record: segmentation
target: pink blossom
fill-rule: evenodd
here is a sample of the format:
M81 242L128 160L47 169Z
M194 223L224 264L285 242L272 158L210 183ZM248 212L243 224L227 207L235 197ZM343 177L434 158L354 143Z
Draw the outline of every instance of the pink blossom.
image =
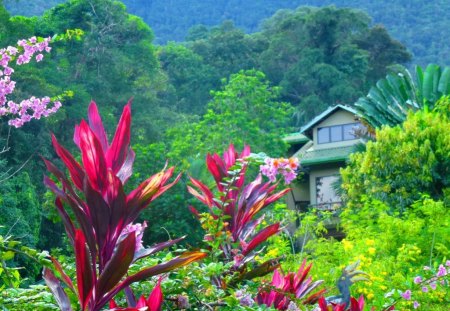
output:
M421 305L416 301L414 301L413 305L414 309L416 309Z
M428 292L429 290L427 286L423 286L422 288L422 292Z
M39 51L43 51L50 52L51 48L47 45L51 42L49 37L38 43L37 37L33 37L27 40L22 39L17 42L18 48L10 46L5 49L0 49L0 65L3 69L0 73L0 116L4 116L9 115L15 117L8 122L9 125L19 127L33 119L38 119L56 112L61 106L60 101L55 101L52 108L50 98L46 97L41 99L33 97L24 100L19 104L7 99L7 96L13 93L15 88L15 81L10 79L15 70L8 65L16 57L16 65L22 65L30 62L34 54ZM41 61L44 57L42 53L36 56L36 61Z
M414 279L414 283L417 284L421 283L422 281L422 280L421 276L416 276Z
M444 265L441 264L438 269L438 271L436 275L438 277L445 276L447 274L446 267L445 269Z
M281 158L265 158L265 164L260 166L260 172L265 176L272 182L275 182L278 174L282 175L286 184L290 183L296 178L297 174L296 172L299 166L298 158L291 158L287 159Z
M430 283L430 287L434 290L435 290L437 285L435 282L431 282L433 283Z
M406 300L410 300L411 298L411 290L406 290L405 292L400 295Z
M445 264L447 267L450 267L450 260L447 260Z
M122 230L121 237L126 237L124 236L134 232L136 237L135 251L137 251L143 248L144 248L142 241L143 236L145 228L147 227L147 224L144 220L143 224L138 223L134 224L130 224Z

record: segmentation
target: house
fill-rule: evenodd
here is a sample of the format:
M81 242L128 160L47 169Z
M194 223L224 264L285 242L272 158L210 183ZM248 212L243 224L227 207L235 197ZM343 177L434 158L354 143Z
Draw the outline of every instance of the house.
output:
M353 108L342 105L337 105L329 108L302 127L299 132L288 135L284 140L290 145L289 156L294 156L298 158L303 172L300 182L292 184L292 190L287 199L290 207L300 211L305 211L311 208L322 210L335 211L343 204L333 185L339 180L340 168L344 167L349 155L354 151L355 145L361 141L354 134L363 127L360 122L356 112Z

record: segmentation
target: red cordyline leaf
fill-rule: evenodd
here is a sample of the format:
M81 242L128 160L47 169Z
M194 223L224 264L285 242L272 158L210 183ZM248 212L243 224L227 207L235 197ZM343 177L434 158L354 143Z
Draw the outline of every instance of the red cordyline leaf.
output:
M108 167L112 168L113 172L116 174L118 173L124 163L127 156L130 142L131 116L131 99L124 108L117 129L110 147L106 153L106 159Z
M161 288L161 277L157 284L150 294L146 300L144 296L141 296L137 303L135 307L119 308L116 303L112 300L110 301L109 306L110 309L107 311L139 311L143 310L150 311L160 311L162 308L163 298L163 294Z
M94 101L91 101L91 102L88 108L88 117L89 125L90 127L97 137L102 147L104 153L106 154L107 151L109 146L108 143L107 139L107 135L103 125L102 120L99 114L98 109Z
M311 282L311 278L307 278L311 265L306 266L306 261L304 260L297 273L290 272L285 275L278 269L274 271L272 281L269 288L264 288L259 291L256 300L259 305L264 304L268 306L272 306L279 310L287 310L292 296L301 300L303 304L313 304L321 297L323 297L325 290L321 290L311 295L308 295L322 283L322 281Z
M61 159L64 163L68 169L72 180L75 186L80 190L82 190L84 177L85 176L84 171L80 165L68 151L60 145L54 135L52 133L52 143L55 150L57 154Z
M76 258L78 295L80 300L82 310L85 310L95 284L95 277L93 274L88 248L87 250L86 240L81 230L76 230L75 237L75 253L77 254Z
M44 267L43 272L43 278L46 284L49 288L55 298L56 301L61 311L72 311L70 301L67 295L64 291L59 281L52 272L52 271Z
M260 231L246 246L242 251L242 254L245 256L270 237L278 233L280 228L280 224L279 223L275 223L275 224L269 226Z
M350 305L348 309L347 308L345 304L336 304L330 303L328 304L325 298L321 297L318 301L318 306L319 304L320 311L347 311L345 310L352 311L364 311L364 297L361 295L357 301L354 297L350 297ZM384 310L393 310L392 306L387 309Z
M82 161L88 177L89 181L94 189L99 192L103 194L106 187L107 167L107 163L105 160L105 155L102 148L100 143L94 133L86 122L82 119L80 126L79 134L80 136L80 145L82 156Z

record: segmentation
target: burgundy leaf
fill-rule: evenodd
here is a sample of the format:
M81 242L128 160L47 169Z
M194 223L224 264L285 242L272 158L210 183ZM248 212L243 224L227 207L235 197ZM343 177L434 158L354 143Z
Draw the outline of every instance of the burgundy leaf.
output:
M105 303L115 296L119 291L133 283L153 276L168 272L180 267L187 265L191 263L202 259L207 256L207 253L197 252L187 252L167 262L141 270L135 274L128 277L101 299L101 302Z
M161 288L161 279L160 277L156 286L152 291L147 300L147 307L149 308L148 311L159 311L162 309L163 295Z
M185 238L185 236L173 240L167 241L156 244L148 248L143 249L136 252L135 256L133 261L149 256L158 252L177 243Z
M273 235L279 232L280 223L276 223L267 227L259 232L246 246L243 250L242 252L244 256L246 255L258 246L263 242Z
M132 174L132 167L135 159L135 155L134 151L130 148L126 157L125 161L117 174L117 176L121 181L124 184Z
M105 158L102 147L97 138L84 120L82 120L80 126L80 144L82 155L82 161L85 168L86 173L93 188L99 192L103 193L104 189L106 185L107 169Z
M287 193L291 191L290 187L285 189L275 194L270 196L270 197L266 199L266 205L268 205L278 200L283 196L287 194Z
M102 195L92 188L90 182L85 183L84 191L86 199L86 202L89 207L91 219L99 252L102 254L104 247L107 242L107 235L109 231L110 212L110 208L103 198ZM109 258L101 258L100 262L99 262L101 270L106 262Z
M89 125L99 141L105 154L108 149L108 145L107 136L103 125L102 120L98 112L97 106L95 102L93 101L92 100L88 108L88 117Z
M136 240L135 233L131 232L119 243L117 249L111 258L106 265L104 269L101 273L98 280L96 289L96 293L98 297L102 297L109 291L117 285L117 284L127 272L130 265L134 257L135 250L136 244Z
M51 262L52 260L53 265L58 273L59 273L61 277L63 282L73 291L75 291L75 289L71 280L68 276L63 270L61 264L53 257L51 257Z
M55 205L59 214L60 215L62 220L68 236L72 243L73 245L75 238L75 226L74 226L72 221L62 205L61 199L59 197L55 199Z
M68 151L60 145L54 135L52 133L52 142L55 150L57 154L61 159L64 163L68 169L72 180L76 187L81 191L83 186L83 181L85 173L80 165Z
M128 153L130 141L131 107L131 99L124 108L112 142L106 154L106 159L108 167L112 168L113 172L116 174L118 173L124 163Z
M88 302L91 296L95 281L94 277L95 273L92 270L91 262L89 256L85 237L81 230L76 230L75 237L76 271L77 277L77 281L78 293L81 305L81 309L85 310Z
M61 311L72 311L71 304L70 306L70 301L67 295L64 291L59 281L54 275L51 270L48 269L44 267L43 272L43 278L56 300L59 307L60 307Z

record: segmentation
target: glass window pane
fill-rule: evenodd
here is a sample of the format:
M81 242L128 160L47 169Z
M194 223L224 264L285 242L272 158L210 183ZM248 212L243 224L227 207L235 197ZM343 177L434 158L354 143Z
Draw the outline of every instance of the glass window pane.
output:
M325 127L323 128L319 128L318 131L318 143L326 143L330 142L330 140L329 127Z
M358 126L360 124L356 123L352 123L354 124L349 124L343 125L344 133L344 140L351 140L356 139L355 135L354 134L355 130Z
M330 203L340 202L341 201L340 197L336 194L333 187L333 183L334 183L338 180L338 176L323 176L325 177L320 177L316 178L316 188L317 204Z
M343 140L342 135L342 126L334 126L330 128L331 130L331 141L334 142L341 141Z

